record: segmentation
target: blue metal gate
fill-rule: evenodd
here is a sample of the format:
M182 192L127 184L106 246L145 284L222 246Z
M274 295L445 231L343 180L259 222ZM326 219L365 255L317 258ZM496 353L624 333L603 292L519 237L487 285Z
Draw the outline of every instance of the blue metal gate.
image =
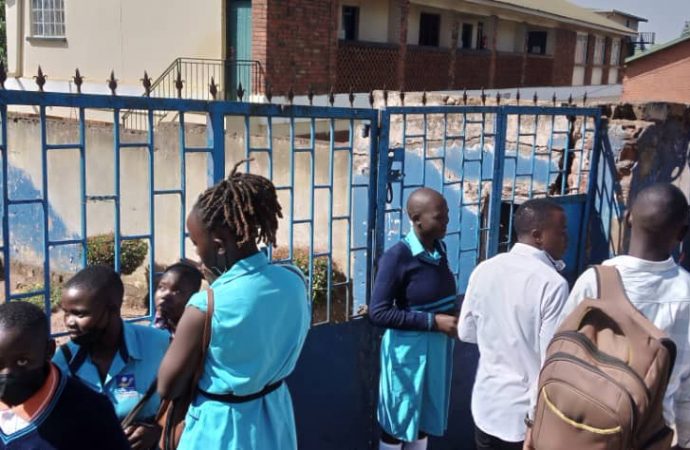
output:
M252 157L244 169L270 177L276 185L285 216L280 225L278 248L265 250L276 260L293 260L308 274L317 328L311 331L297 369L289 380L296 411L300 448L358 449L373 448L377 431L374 412L378 371L377 332L364 321L347 321L366 310L377 257L410 228L403 208L410 192L424 185L443 192L452 211L447 240L452 268L462 295L472 268L480 261L510 248L513 242L511 217L517 204L531 197L550 195L568 210L572 246L566 258L572 280L588 260L605 256L597 245L611 236L611 222L620 215L611 208L615 182L600 144L604 135L598 108L501 105L417 106L362 109L117 96L113 95L82 95L0 90L0 150L2 158L2 256L5 300L29 300L41 303L50 314L63 280L90 261L112 239L114 267L123 273L143 247L146 260L126 282L130 297L147 274L146 307L133 320L150 319L156 271L192 250L185 231L185 217L199 192L223 178L236 161ZM475 347L460 344L457 348L451 419L454 425L443 440L433 441L435 450L461 448L471 441L472 423L469 414L469 395L477 356ZM122 120L131 110L146 118L146 126L131 128ZM60 334L59 315L53 314L54 333Z

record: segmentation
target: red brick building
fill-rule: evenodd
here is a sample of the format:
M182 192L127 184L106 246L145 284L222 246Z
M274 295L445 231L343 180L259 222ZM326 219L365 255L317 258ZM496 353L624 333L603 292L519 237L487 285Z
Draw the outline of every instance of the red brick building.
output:
M544 86L615 84L622 80L621 63L627 41L635 31L594 12L561 0L253 0L252 5L252 59L259 61L274 92L285 92L292 87L296 93L304 93L311 87L318 93L327 91L333 86L337 92L355 91L359 92L382 88L411 90L447 90Z
M626 73L623 85L623 101L630 102L643 102L658 101L690 104L690 33L677 39L630 58L626 60Z

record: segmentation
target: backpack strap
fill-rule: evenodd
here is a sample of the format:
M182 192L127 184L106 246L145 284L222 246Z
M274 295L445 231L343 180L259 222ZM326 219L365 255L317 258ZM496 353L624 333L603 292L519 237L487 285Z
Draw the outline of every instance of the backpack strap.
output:
M626 305L630 303L624 290L624 288L620 274L616 268L612 266L598 265L594 267L597 279L597 295L599 299L605 299L608 301L613 301L621 305Z

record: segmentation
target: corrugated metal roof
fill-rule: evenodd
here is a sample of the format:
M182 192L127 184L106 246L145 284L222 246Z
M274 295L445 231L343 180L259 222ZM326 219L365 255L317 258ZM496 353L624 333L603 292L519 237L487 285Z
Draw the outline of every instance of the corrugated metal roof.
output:
M648 50L634 55L626 59L626 64L631 62L645 57L658 52L676 45L682 42L690 40L690 34L686 35L683 35L678 38L662 44L654 46Z
M553 16L599 27L605 28L611 31L628 35L635 34L630 29L592 11L586 8L576 5L565 0L489 0L481 3L486 4L505 5L534 11Z

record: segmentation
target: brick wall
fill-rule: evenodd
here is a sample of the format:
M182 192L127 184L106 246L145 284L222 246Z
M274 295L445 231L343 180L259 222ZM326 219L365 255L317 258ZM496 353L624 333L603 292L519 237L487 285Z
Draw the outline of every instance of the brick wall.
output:
M533 87L557 85L554 78L555 74L554 66L555 62L554 58L535 56L528 55L525 73L525 81L524 86ZM570 82L572 78L572 68L571 72L568 76Z
M398 45L375 45L341 41L338 48L337 65L337 80L335 84L337 92L348 92L352 88L354 92L368 92L375 89L397 89Z
M554 86L560 86L571 85L573 76L575 51L577 34L573 31L562 29L557 29L555 34L556 38L555 52L553 61L552 78L552 82Z
M271 84L274 93L279 94L285 93L292 87L295 93L306 93L311 85L318 94L328 92L335 82L337 59L337 24L338 4L336 0L254 0L252 4L253 10L253 48L254 58L260 61L264 68L267 82Z
M673 102L690 104L690 40L687 40L667 49L662 50L638 60L628 63L623 84L623 101L630 102L641 102L656 101Z
M476 52L466 52L458 51L456 59L456 70L455 89L477 89L488 86L490 63L491 58L490 53L486 51Z
M508 88L520 86L521 80L523 56L522 54L508 53L498 53L496 60L496 70L494 86L496 88Z
M448 49L434 49L408 46L407 53L407 58L405 66L405 90L412 91L423 91L444 90L448 89L449 79L449 75L450 53Z

